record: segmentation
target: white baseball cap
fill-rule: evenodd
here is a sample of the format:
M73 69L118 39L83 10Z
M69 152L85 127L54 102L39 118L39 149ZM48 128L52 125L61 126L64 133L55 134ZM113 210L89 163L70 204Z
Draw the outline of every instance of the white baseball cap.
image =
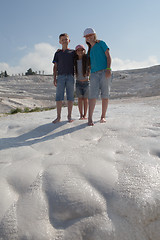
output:
M95 30L92 28L86 28L84 32L84 36L83 34L84 38L86 35L92 34L96 34Z

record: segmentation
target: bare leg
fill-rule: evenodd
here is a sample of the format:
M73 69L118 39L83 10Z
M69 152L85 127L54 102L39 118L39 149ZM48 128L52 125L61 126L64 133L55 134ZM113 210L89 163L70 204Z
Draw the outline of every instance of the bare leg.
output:
M94 99L90 99L89 102L89 107L88 120L88 124L89 126L93 126L94 124L92 119L93 113L96 103L96 98Z
M57 118L51 123L55 123L54 124L58 122L60 122L61 118L61 113L62 105L62 101L58 101L56 102L57 110Z
M108 99L106 99L102 98L102 113L100 122L103 123L107 122L106 121L106 113L108 106Z
M72 118L71 117L73 105L73 101L68 101L68 122L73 122Z
M86 119L87 112L88 106L88 98L84 98L83 101L84 99L84 113L83 118Z
M82 111L83 107L83 99L82 98L78 98L78 106L80 114L80 120L83 119L83 109Z

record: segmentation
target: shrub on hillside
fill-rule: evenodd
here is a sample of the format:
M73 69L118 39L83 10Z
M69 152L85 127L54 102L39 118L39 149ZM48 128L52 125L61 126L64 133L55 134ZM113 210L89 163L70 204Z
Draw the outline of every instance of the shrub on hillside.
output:
M25 74L26 75L35 75L35 71L34 73L30 67Z

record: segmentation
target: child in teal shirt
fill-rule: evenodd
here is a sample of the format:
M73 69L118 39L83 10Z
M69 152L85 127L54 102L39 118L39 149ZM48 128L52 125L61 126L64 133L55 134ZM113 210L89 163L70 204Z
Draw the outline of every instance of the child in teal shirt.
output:
M89 108L88 119L88 123L89 127L94 125L92 118L94 110L96 104L96 100L99 96L99 95L101 91L102 105L102 112L100 122L102 123L106 122L106 113L108 105L109 96L111 81L111 58L108 47L104 41L100 41L96 39L96 34L95 30L91 28L87 28L84 32L84 36L86 40L86 42L89 48L88 53L90 57L91 71L90 81L89 98Z

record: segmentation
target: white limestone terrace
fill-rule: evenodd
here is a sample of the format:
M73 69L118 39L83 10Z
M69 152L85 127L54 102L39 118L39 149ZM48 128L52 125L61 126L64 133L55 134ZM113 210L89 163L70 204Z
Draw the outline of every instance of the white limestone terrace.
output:
M48 107L50 108L55 107L55 102L54 100L56 88L53 85L53 76L33 75L31 76L15 76L4 78L0 78L0 113L5 113L10 112L11 109L20 108L22 109L26 107L30 107L28 108L33 109L36 107L43 108Z
M18 76L14 77L0 78L0 114L6 112L10 112L11 109L28 107L32 109L36 107L44 108L47 107L55 107L55 94L56 90L53 84L53 76L49 75L48 76L38 75L33 75L31 76ZM159 96L160 90L160 65L147 68L134 70L116 71L113 72L113 78L111 90L111 99L123 98L134 97L140 97Z
M0 240L100 240L160 240L160 234L160 106L160 97L157 93L159 81L154 79L156 74L152 74L150 82L150 88L146 87L150 80L141 80L143 96L136 97L140 88L132 84L134 78L130 81L130 87L136 91L130 91L131 97L127 97L111 99L107 114L107 122L103 124L99 122L101 111L101 105L97 103L94 114L95 125L90 128L86 121L79 120L78 108L74 105L73 112L74 123L67 123L67 108L62 109L62 121L57 124L52 124L52 120L56 117L56 109L44 112L1 116L0 122ZM131 79L127 70L127 77L117 77L114 81L115 86L111 93L120 94L116 89L125 89L126 78ZM152 95L147 93L152 89Z

